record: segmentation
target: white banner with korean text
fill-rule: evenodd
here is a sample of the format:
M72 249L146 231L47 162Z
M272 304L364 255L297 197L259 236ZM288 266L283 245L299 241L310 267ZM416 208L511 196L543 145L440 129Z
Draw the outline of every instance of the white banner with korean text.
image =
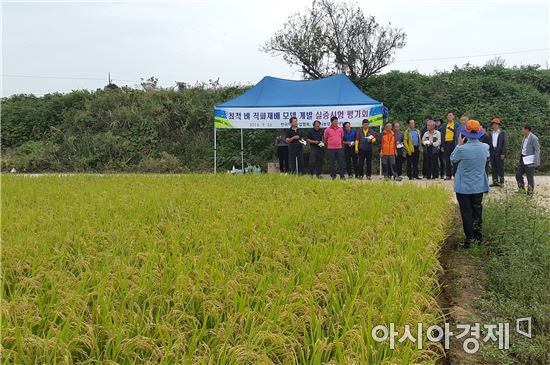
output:
M368 119L371 126L378 126L382 124L385 111L383 104L377 104L375 105L326 106L306 107L277 107L255 108L215 108L215 128L270 129L289 128L289 119L294 116L298 119L298 126L302 128L310 128L314 120L320 120L322 128L330 126L330 118L336 116L341 124L345 122L350 122L353 128L361 126L364 119Z

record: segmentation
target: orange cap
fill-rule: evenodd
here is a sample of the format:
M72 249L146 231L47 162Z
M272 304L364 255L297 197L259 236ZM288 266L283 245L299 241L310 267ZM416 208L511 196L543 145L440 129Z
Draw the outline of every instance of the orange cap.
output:
M479 121L475 120L468 120L465 126L466 131L472 133L472 132L475 133L479 132L481 127Z

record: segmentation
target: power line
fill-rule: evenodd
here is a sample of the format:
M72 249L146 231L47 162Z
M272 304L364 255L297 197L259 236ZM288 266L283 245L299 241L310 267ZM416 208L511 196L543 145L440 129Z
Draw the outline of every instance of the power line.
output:
M460 59L467 58L482 57L495 56L513 54L536 52L546 51L550 50L550 48L543 48L539 49L521 50L514 51L498 52L500 53L482 54L472 55L460 56L442 57L432 58L412 59L399 61L398 59L397 62L405 62L426 61L439 60Z
M80 77L74 77L56 76L34 75L29 75L9 74L1 74L2 77L26 78L49 79L72 80L86 80L101 81L105 81L105 78ZM116 79L110 79L113 81L120 81L125 82L140 83L141 81L132 80Z
M481 57L497 56L504 55L526 53L548 51L550 48L539 48L541 49L520 50L500 52L499 53L479 54L475 55L453 56L447 57L425 58L402 60L396 60L396 62L406 62L429 61L444 60L459 59ZM74 80L84 80L101 81L105 81L105 78L82 77L49 76L43 75L31 75L9 74L1 74L2 77L26 78L47 79ZM119 79L112 79L112 81L128 82L133 83L139 83L143 81Z

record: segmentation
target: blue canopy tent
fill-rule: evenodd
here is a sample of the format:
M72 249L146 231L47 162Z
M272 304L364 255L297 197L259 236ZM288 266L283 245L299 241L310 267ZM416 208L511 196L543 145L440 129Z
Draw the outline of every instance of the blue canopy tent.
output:
M241 129L241 160L244 170L244 152L243 129L272 129L287 128L289 124L289 118L295 116L298 120L299 128L311 128L313 120L319 120L322 127L327 127L330 123L330 117L335 116L342 122L349 121L353 127L362 126L362 119L368 119L371 126L381 126L388 112L381 102L375 100L366 95L358 88L344 74L340 74L317 80L288 80L266 76L260 82L240 96L216 106L214 110L214 173L217 169L217 147L216 132L217 128L232 129Z

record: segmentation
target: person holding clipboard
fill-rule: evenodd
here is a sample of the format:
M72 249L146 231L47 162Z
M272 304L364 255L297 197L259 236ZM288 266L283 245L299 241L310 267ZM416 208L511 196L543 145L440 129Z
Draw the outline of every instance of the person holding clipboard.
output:
M296 117L292 116L289 120L290 126L286 131L285 137L288 144L289 152L289 169L292 174L297 174L302 175L304 172L303 147L306 143L304 139L304 135L301 130L298 126L298 121Z
M373 146L377 140L375 132L369 127L369 123L368 119L363 119L362 124L362 130L357 131L355 143L355 152L358 156L358 175L359 179L363 179L365 172L365 161L366 163L366 177L369 181L371 179L372 169L372 162Z
M528 125L524 125L522 129L523 139L520 160L516 172L516 179L518 186L519 192L525 192L525 186L523 177L524 173L527 177L528 186L527 190L527 194L532 194L534 190L534 169L540 165L540 146L538 137L531 132L531 127Z
M442 145L444 152L444 157L445 173L444 180L450 180L452 176L453 169L450 157L456 145L455 130L455 117L453 112L448 112L446 116L447 121L444 127L443 126L444 132L442 136L444 142Z
M313 128L309 130L307 136L306 140L309 145L310 150L309 161L309 166L311 177L315 176L320 179L322 171L324 157L324 153L323 146L324 148L323 137L323 131L320 126L321 126L321 122L318 120L313 121Z

